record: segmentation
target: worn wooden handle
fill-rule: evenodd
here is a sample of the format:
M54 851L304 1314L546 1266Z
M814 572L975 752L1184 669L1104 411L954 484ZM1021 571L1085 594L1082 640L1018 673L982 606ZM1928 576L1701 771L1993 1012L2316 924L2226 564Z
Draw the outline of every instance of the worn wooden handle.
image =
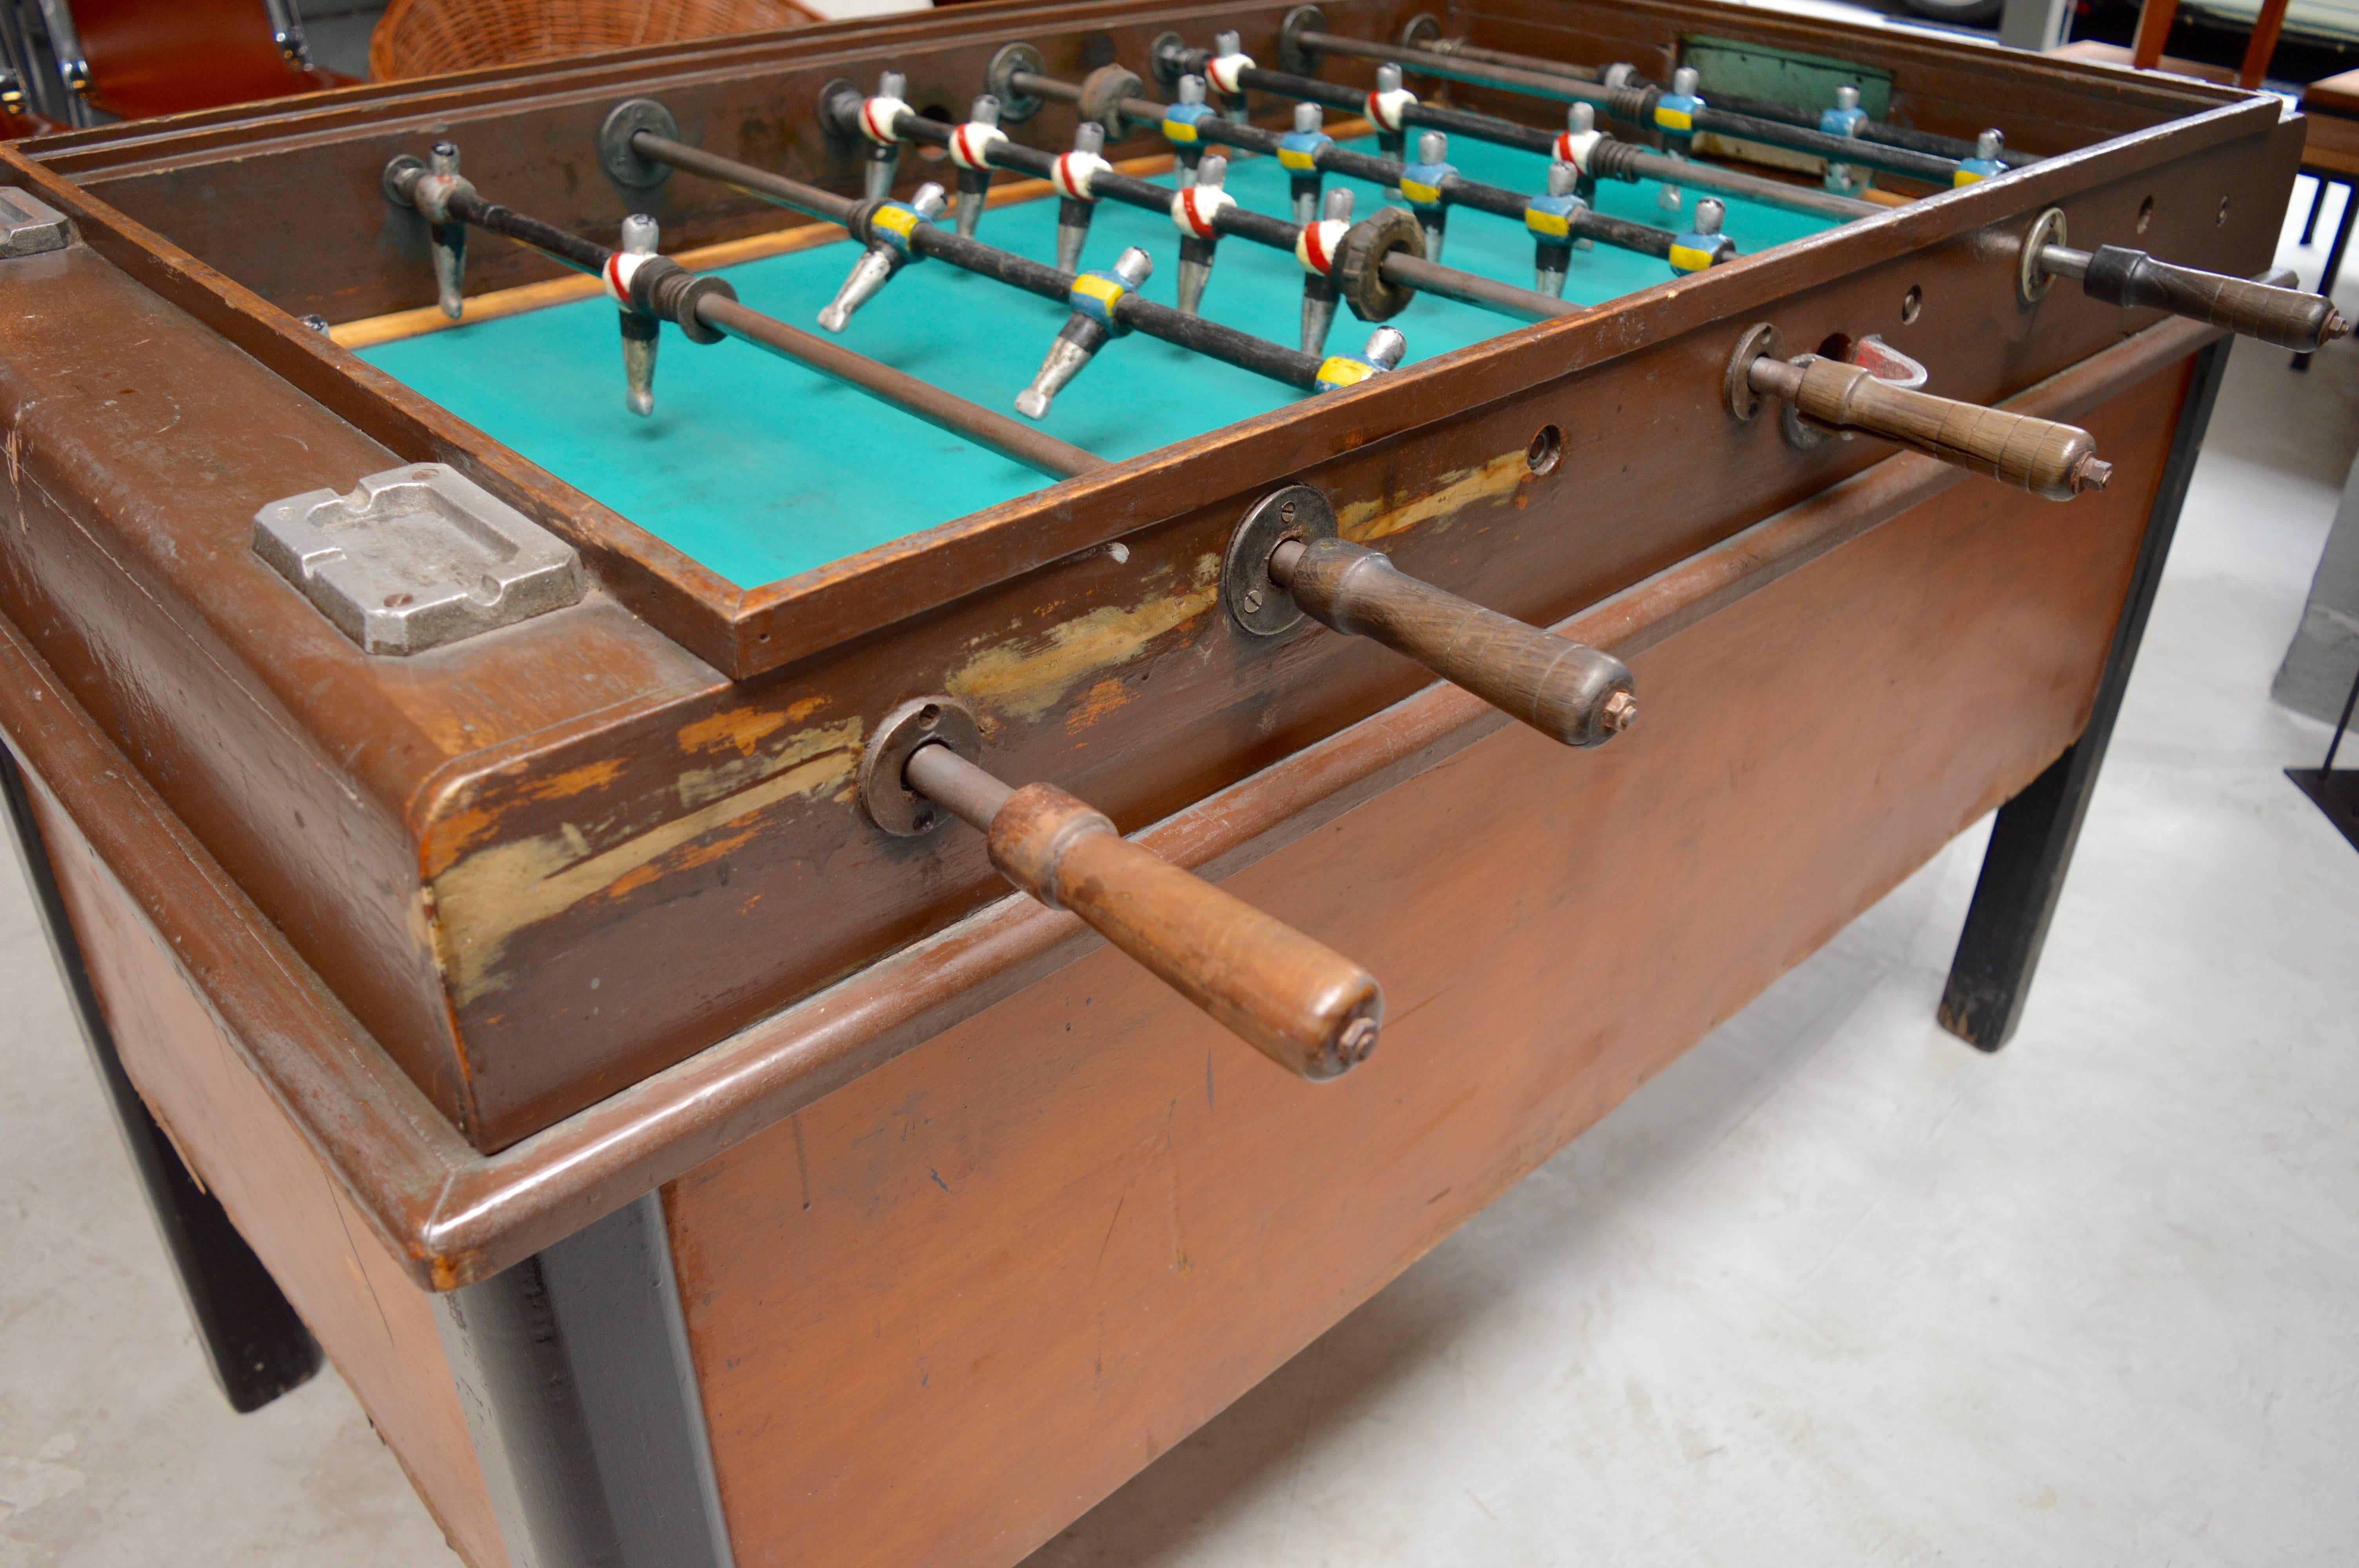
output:
M2092 254L2082 282L2088 295L2121 307L2158 308L2298 351L2315 352L2327 342L2346 335L2350 327L2326 297L2160 262L2142 252L2107 245Z
M1334 1077L1365 1058L1375 1044L1383 1007L1381 989L1366 970L1302 934L1123 838L1103 815L1053 785L1032 784L1015 790L992 818L988 838L991 860L1012 882L1052 906L1069 910L1233 1032L1297 1075L1313 1080Z
M1384 553L1332 538L1281 544L1270 557L1270 575L1309 615L1338 632L1369 636L1562 743L1584 747L1601 744L1634 721L1636 711L1631 672L1614 656L1506 617L1398 571Z
M1766 356L1752 362L1747 376L1755 391L1788 399L1802 414L1827 426L1874 435L2051 500L2069 500L2082 491L2104 488L2112 468L2095 457L2093 438L2078 427L1904 390L1880 381L1863 367L1813 355L1788 362Z

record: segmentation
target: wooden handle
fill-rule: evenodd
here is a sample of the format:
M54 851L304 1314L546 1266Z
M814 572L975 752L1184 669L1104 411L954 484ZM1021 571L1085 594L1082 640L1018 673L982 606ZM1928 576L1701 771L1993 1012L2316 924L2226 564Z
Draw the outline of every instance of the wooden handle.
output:
M2160 262L2142 252L2107 245L2092 254L2082 283L2089 296L2120 307L2158 308L2300 352L2312 352L2349 332L2349 325L2326 297Z
M1746 373L1754 391L1788 399L1802 414L1825 425L1871 434L2052 500L2069 500L2082 491L2104 488L2112 469L2094 456L2093 437L2078 427L1899 389L1878 380L1863 367L1810 354L1790 362L1766 356L1753 362Z
M1053 907L1066 908L1233 1032L1295 1074L1312 1081L1334 1077L1366 1057L1376 1042L1384 1001L1376 980L1360 967L1302 934L1123 838L1105 816L1055 786L1037 783L1017 788L993 815L988 835L991 861L1015 884Z
M1636 719L1632 674L1620 659L1511 619L1399 572L1384 554L1362 546L1331 538L1282 543L1270 556L1270 575L1310 617L1335 630L1376 640L1562 743L1584 747L1602 744Z

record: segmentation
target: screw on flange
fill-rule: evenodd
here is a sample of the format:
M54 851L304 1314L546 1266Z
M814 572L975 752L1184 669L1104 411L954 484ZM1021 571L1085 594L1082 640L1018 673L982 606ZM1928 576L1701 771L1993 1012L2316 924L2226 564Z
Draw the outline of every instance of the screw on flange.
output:
M1636 717L1637 706L1634 694L1627 691L1615 691L1607 699L1601 711L1603 726L1609 733L1618 733L1629 728Z

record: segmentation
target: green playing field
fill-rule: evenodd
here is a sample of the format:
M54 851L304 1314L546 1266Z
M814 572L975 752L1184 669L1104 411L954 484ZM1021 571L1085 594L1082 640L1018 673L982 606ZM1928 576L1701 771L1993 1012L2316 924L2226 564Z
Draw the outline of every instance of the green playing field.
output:
M666 330L651 419L626 411L614 306L600 297L383 344L363 357L730 580L749 588L794 575L1046 486L1044 477L827 378L737 341L700 347ZM856 316L841 340L851 349L1006 413L1065 317L1061 307L933 260L908 266ZM1123 460L1280 406L1310 395L1134 333L1109 344L1059 398L1043 427L1104 458ZM1290 346L1298 342L1301 272L1291 256L1232 237L1223 242L1202 310L1207 317ZM855 257L842 243L744 264L725 273L746 304L810 329ZM1099 205L1082 265L1103 269L1127 243L1146 247L1158 265L1145 293L1169 304L1176 287L1178 233L1167 219L1107 201ZM1534 247L1521 225L1478 211L1452 212L1443 260L1489 277L1530 286ZM1413 365L1517 328L1510 319L1428 295L1397 318ZM1668 263L1602 245L1573 254L1565 297L1599 304L1669 279ZM1042 199L986 211L978 237L1040 260L1053 259L1057 201ZM1830 220L1732 200L1724 228L1743 253L1756 252L1830 226ZM1452 159L1468 177L1528 191L1542 186L1546 165L1539 156L1466 143L1452 146ZM1288 211L1285 173L1268 157L1234 164L1227 186L1243 205L1271 214ZM1598 193L1603 212L1663 227L1684 227L1696 194L1679 216L1660 208L1655 185L1604 183ZM1341 309L1328 351L1358 352L1368 329ZM1379 189L1349 181L1364 217L1383 201Z

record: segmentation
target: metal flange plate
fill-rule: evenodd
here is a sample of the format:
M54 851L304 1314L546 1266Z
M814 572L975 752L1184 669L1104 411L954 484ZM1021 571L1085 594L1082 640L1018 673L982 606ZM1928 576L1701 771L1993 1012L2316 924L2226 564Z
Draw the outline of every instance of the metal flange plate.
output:
M1226 553L1222 581L1222 600L1234 624L1256 636L1275 636L1293 629L1307 618L1291 595L1269 576L1270 555L1288 539L1307 543L1338 536L1336 516L1326 496L1310 486L1295 485L1275 492L1256 503L1233 534Z

